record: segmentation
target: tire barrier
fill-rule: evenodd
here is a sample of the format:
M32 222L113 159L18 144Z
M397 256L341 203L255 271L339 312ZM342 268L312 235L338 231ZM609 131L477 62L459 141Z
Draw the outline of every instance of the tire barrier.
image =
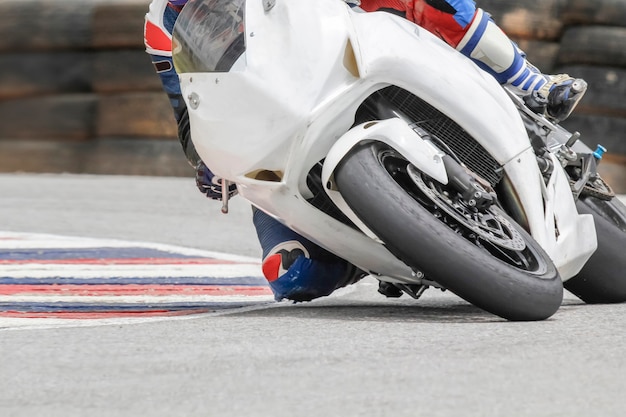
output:
M601 174L617 193L626 193L626 47L626 19L623 26L597 26L599 17L590 18L584 22L595 25L570 26L564 31L556 59L556 72L562 72L585 79L589 85L588 91L574 114L562 124L569 130L581 132L583 141L593 149L598 143L607 148L608 152L599 168ZM626 17L626 2L607 1L599 2L600 10L606 10L613 6L616 13ZM580 5L581 1L574 1L573 4Z
M559 65L574 64L586 64L604 66L609 66L626 67L626 27L600 26L583 26L579 27L572 27L565 30L561 39L561 45L557 60Z
M151 0L2 0L0 6L0 65L3 69L0 73L0 171L115 173L161 175L191 175L176 136L177 129L171 108L143 45L143 20Z
M520 49L524 52L532 63L546 73L550 73L555 68L560 47L560 43L553 41L547 41L527 39L519 39L516 43Z
M6 51L71 50L90 48L135 48L143 45L143 18L151 0L8 0L3 0L0 4L0 16L4 16L0 24L0 52Z
M174 167L165 165L161 159L151 164L146 156L158 149L178 151L175 124L168 101L143 46L143 22L150 0L1 0L0 6L0 87L0 173L23 170L24 160L12 155L31 155L41 166L28 169L56 172L65 164L70 172L104 172L125 169L116 164L108 164L99 159L98 165L76 162L76 158L94 160L87 155L95 148L105 148L111 157L129 161L128 150L147 149L136 161L148 172L189 175L187 164ZM589 147L602 142L610 150L602 165L616 180L608 179L617 192L626 193L626 181L612 173L626 171L625 129L626 113L626 0L476 0L477 6L485 9L544 73L565 72L588 80L589 90L575 113L564 125L573 130L580 130ZM181 155L171 155L168 161L184 161ZM63 143L62 153L56 143ZM112 149L120 149L116 156Z
M476 5L489 13L498 25L510 36L516 38L543 40L558 40L564 27L562 16L567 7L569 0L476 0Z
M626 2L623 0L569 0L562 16L565 24L570 26L577 25L598 25L621 26L626 25Z

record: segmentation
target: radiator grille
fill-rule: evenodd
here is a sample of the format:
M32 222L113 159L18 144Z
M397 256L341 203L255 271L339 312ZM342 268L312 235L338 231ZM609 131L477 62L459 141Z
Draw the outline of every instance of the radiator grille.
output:
M381 118L381 101L393 109L399 109L419 126L446 144L458 158L472 170L495 186L502 179L502 168L480 144L455 122L423 100L407 91L395 86L390 86L378 91L366 100L357 113L357 124Z

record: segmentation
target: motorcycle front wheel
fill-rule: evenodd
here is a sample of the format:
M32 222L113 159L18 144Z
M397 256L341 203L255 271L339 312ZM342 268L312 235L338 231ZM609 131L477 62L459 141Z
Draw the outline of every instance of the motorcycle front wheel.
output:
M591 214L594 219L598 243L598 248L579 273L564 283L565 288L584 301L591 304L602 303L617 303L626 302L626 259L623 254L626 246L626 206L617 198L608 201L592 197L583 197L576 203L579 214Z
M547 319L555 313L561 305L563 294L563 285L557 270L547 254L531 236L495 205L481 213L460 203L453 190L438 183L420 172L396 151L379 142L370 142L356 147L345 157L335 172L335 181L345 200L355 213L385 244L394 255L463 299L484 310L511 321L530 321Z

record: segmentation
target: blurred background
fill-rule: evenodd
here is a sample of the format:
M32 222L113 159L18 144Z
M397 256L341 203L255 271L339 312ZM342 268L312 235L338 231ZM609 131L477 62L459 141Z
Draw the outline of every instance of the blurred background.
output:
M119 174L129 175L190 176L192 172L184 157L176 136L176 125L167 99L143 46L143 22L150 0L0 0L0 159L0 172ZM576 113L562 124L570 130L581 132L584 142L591 147L602 144L609 150L600 166L601 173L618 193L626 193L626 38L626 0L476 0L477 5L490 13L496 21L519 45L544 73L564 72L586 79L590 86Z

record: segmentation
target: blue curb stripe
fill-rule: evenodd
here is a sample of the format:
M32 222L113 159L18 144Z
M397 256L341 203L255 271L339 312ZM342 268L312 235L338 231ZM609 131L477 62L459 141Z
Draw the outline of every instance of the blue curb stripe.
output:
M196 256L186 255L148 248L135 247L103 248L38 248L16 249L0 249L0 260L14 260L25 261L50 260L89 259L108 259L157 258L182 259L199 258ZM205 258L208 259L216 259L214 258Z
M267 286L267 281L262 277L253 277L247 276L231 278L219 277L197 277L154 277L138 278L118 277L86 278L61 277L29 278L0 277L0 285L126 285L130 284L153 285L208 285L231 286Z

